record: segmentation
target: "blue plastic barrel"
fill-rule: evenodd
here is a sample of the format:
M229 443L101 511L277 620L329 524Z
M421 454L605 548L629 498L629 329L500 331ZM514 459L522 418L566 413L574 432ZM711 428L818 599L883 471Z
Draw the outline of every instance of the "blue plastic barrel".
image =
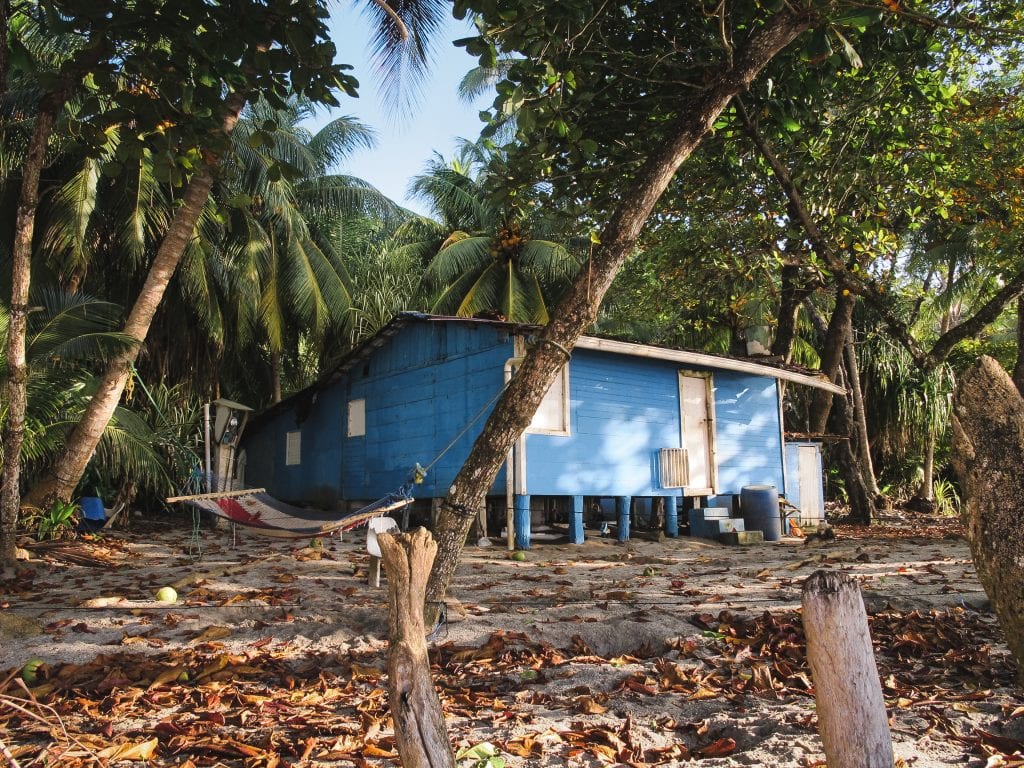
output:
M778 494L775 486L769 485L744 486L741 490L741 511L746 530L759 530L763 532L765 541L777 541L781 539L782 532Z

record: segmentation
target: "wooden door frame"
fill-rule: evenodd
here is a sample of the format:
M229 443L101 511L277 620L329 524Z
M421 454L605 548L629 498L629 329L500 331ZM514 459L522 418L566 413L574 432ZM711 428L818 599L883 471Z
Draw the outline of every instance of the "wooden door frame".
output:
M683 387L683 377L703 379L705 383L705 399L708 454L708 474L709 486L698 488L685 487L683 496L707 496L716 494L718 484L715 407L713 391L713 374L708 371L698 371L686 369L679 369L677 384L679 399L678 403L680 423L680 445L688 450L686 443L683 402L684 398Z

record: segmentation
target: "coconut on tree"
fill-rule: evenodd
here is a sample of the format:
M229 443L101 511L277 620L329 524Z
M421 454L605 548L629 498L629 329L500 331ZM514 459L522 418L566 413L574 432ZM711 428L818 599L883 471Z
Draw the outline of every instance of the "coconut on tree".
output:
M433 295L431 311L468 317L485 313L514 322L545 324L548 319L548 304L560 295L577 271L586 253L579 238L568 237L565 227L543 210L534 189L506 198L497 204L487 190L496 164L501 160L483 145L462 140L457 157L448 162L437 154L410 184L411 193L428 204L435 218L419 217L401 226L395 236L407 250L425 263L424 281Z

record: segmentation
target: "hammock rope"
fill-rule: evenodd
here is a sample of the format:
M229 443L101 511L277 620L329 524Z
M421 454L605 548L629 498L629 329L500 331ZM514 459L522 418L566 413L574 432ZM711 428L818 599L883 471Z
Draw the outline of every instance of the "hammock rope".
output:
M313 537L339 531L351 530L364 524L371 519L406 507L414 501L408 486L404 486L398 491L387 495L365 506L351 512L327 511L295 506L281 501L259 489L208 493L174 497L167 501L185 501L196 510L202 510L223 518L254 533L271 537L294 538Z

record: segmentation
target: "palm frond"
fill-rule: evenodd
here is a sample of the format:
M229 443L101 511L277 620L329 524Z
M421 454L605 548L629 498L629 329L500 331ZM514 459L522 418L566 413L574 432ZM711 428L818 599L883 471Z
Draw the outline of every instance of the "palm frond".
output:
M491 239L487 237L476 237L459 233L466 236L455 236L448 246L439 250L427 269L426 278L431 284L440 287L456 281L465 274L478 274L492 262L490 254Z
M550 241L531 239L521 246L517 255L517 262L520 269L526 273L557 281L571 279L579 270L580 264L564 245Z
M340 174L309 179L297 185L294 192L296 200L304 211L346 216L367 216L381 218L387 226L394 226L405 220L407 214L404 209L370 184L356 177Z
M374 21L371 45L371 60L378 72L385 97L385 103L393 113L398 114L407 110L418 101L422 85L433 55L434 42L443 29L452 7L442 0L369 0L363 4L364 12Z
M54 287L43 287L33 291L33 300L42 304L42 310L31 314L26 341L28 359L34 363L52 364L71 361L104 360L111 354L135 343L132 339L117 331L122 318L122 310L118 305L81 294L71 294Z
M88 264L91 254L89 231L91 220L96 209L98 194L98 184L101 177L99 160L84 157L76 173L52 197L51 222L44 235L43 247L52 254L50 258L58 258L62 261L60 269L65 274L84 269Z
M510 57L501 57L494 67L479 66L472 68L464 75L457 88L460 99L471 104L481 97L491 93L499 82L506 78L512 66L516 63L517 59Z
M371 149L376 145L377 137L376 131L353 116L339 116L326 124L309 138L308 147L311 154L318 161L317 173L324 176L348 159L352 154L360 149Z

